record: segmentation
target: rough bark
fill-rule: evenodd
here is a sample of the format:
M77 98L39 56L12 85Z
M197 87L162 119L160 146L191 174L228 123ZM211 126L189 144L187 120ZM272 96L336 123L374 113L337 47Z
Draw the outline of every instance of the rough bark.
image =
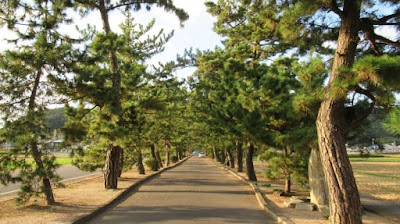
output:
M248 180L253 181L257 181L253 164L253 160L254 148L253 144L250 142L249 141L247 145L246 156L246 172L248 179Z
M141 174L145 174L145 169L143 163L143 157L140 149L138 152L138 158L137 165L138 173Z
M237 163L237 171L239 172L243 172L243 149L242 147L243 143L239 141L236 141L236 149L237 157L236 155Z
M120 158L121 148L117 146L111 145L110 145L107 151L105 167L104 168L104 180L105 188L108 189L117 189L117 185L120 166L119 161L120 163Z
M346 152L344 131L345 121L344 98L333 98L330 91L330 85L334 80L338 79L340 67L351 67L354 61L356 47L358 40L359 21L361 0L353 1L348 0L344 1L343 12L341 16L341 28L340 26L338 41L327 91L323 101L320 107L316 123L317 127L319 146L326 179L329 190L330 218L330 223L339 224L361 224L361 207L359 195L352 169Z
M308 170L310 190L310 196L311 202L317 206L320 211L324 206L326 209L329 205L329 194L328 189L326 183L321 161L320 152L318 147L312 147L309 161Z

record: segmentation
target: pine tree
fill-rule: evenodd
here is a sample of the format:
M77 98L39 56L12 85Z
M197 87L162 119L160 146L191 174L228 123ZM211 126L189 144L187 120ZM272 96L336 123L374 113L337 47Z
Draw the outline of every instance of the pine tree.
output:
M320 107L317 122L319 145L330 192L331 223L361 223L360 201L357 188L345 148L345 127L355 127L369 114L377 103L390 103L391 95L381 93L385 89L390 89L385 80L389 76L380 76L381 71L373 69L359 74L353 66L355 59L367 54L378 56L386 53L397 54L399 43L376 33L376 29L380 26L392 25L397 26L399 17L399 4L392 1L323 1L305 1L219 1L218 4L207 3L210 12L219 17L215 28L218 32L229 37L230 41L235 44L241 41L246 43L242 49L250 48L253 55L260 55L265 59L290 49L302 55L310 50L323 54L329 54L329 48L324 47L326 42L333 41L337 44L325 97ZM359 101L346 100L349 93L354 93L372 102L364 114L354 119L346 120L348 112L355 108L345 108L349 105L354 107ZM388 11L378 10L382 5L393 9ZM372 56L375 66L380 60ZM379 79L369 79L374 77L379 77ZM375 6L377 10L370 10ZM364 38L360 39L360 32ZM388 67L395 65L391 63Z
M140 26L136 30L134 25L129 20L133 19L129 12L131 10L139 10L141 6L145 6L149 9L154 4L165 8L166 10L175 12L181 21L187 20L187 14L173 5L171 1L127 1L114 3L102 1L75 1L76 7L82 11L99 11L102 19L104 32L96 33L89 47L83 51L81 55L77 54L75 67L73 71L76 75L70 86L72 90L70 96L75 99L83 99L87 102L100 108L98 120L100 125L98 128L100 137L104 139L104 144L108 145L105 159L104 176L106 189L113 189L117 188L118 177L122 170L124 154L123 151L124 139L129 133L128 125L124 119L124 101L129 100L124 98L124 91L134 91L140 80L140 74L143 74L143 61L162 50L162 45L171 37L170 35L164 36L162 31L153 37L149 37L143 41L139 39L147 33L154 24L154 20L146 27ZM109 12L122 8L128 12L128 19L121 35L112 32L109 22ZM128 109L132 109L128 104Z
M55 156L46 153L46 142L49 133L45 123L45 115L48 105L57 99L57 93L61 91L57 87L57 83L67 72L65 68L69 63L68 59L71 49L72 40L58 32L60 23L70 21L65 16L66 5L64 1L37 1L33 2L15 1L5 1L0 14L2 23L6 23L8 28L16 33L18 37L12 41L15 49L2 52L0 56L0 89L1 95L0 108L4 123L1 133L1 138L15 143L15 147L7 156L3 157L0 163L2 172L2 183L21 181L21 189L18 200L20 202L26 202L34 195L45 194L47 204L51 205L55 203L52 187L59 185L60 178L56 173ZM14 178L10 173L14 171L18 171L18 177ZM28 162L29 158L33 158L33 163Z

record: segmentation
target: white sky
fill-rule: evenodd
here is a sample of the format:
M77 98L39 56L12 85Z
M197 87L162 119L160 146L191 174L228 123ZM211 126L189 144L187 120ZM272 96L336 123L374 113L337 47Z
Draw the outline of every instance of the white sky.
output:
M221 37L216 34L212 29L215 18L211 17L206 11L204 3L207 0L174 0L174 4L179 8L183 8L189 15L189 19L185 22L183 27L181 27L178 18L172 13L167 13L161 8L153 7L150 12L144 9L132 14L136 23L147 25L154 17L156 21L153 28L154 34L163 28L166 34L175 29L174 35L171 39L165 46L165 51L149 60L148 64L158 64L158 62L165 62L175 60L177 54L183 54L184 50L190 48L203 50L214 49L217 45L222 46L221 41ZM99 12L95 12L84 18L73 17L79 22L81 28L88 24L95 25L97 29L102 29L102 24ZM122 15L119 11L115 11L110 16L110 22L114 33L119 29L119 25L124 19ZM5 43L4 38L10 38L12 34L3 28L0 31L0 52L11 47ZM187 77L195 70L190 68L177 71L178 77ZM63 26L62 30L70 35L76 33L74 25Z

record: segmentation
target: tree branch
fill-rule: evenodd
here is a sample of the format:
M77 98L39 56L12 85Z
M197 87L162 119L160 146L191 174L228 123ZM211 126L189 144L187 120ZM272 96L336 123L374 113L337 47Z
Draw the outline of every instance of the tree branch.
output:
M371 20L372 24L375 25L389 25L387 22L389 20L396 17L400 17L400 12L398 12L396 13L382 17L382 18L375 20ZM398 25L400 23L390 23L390 25L394 25Z
M331 0L331 2L329 6L329 8L341 18L343 18L344 14L343 15L343 11L340 10L337 4L336 0Z
M362 88L358 85L357 84L354 91L357 93L367 96L372 101L369 108L368 109L365 114L358 119L354 121L352 121L349 127L356 128L360 126L362 121L366 119L372 112L376 103L376 99L374 95L369 91Z

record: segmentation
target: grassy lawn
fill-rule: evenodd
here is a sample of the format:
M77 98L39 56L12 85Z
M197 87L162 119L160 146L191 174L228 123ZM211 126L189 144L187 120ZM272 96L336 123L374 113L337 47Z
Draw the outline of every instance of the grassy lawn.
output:
M375 154L371 153L368 158L362 158L359 153L355 154L349 154L350 161L353 162L399 162L400 164L400 155L398 154Z
M350 159L353 169L359 190L362 194L371 196L391 201L400 204L400 187L399 183L400 179L400 155L384 155L384 157L371 157L367 159L357 157L353 156Z
M72 164L72 160L74 160L68 155L56 155L56 163L60 165L65 165ZM34 163L32 158L28 158L27 160L27 164L30 164ZM0 158L3 154L4 155L8 153L4 151L0 151Z

